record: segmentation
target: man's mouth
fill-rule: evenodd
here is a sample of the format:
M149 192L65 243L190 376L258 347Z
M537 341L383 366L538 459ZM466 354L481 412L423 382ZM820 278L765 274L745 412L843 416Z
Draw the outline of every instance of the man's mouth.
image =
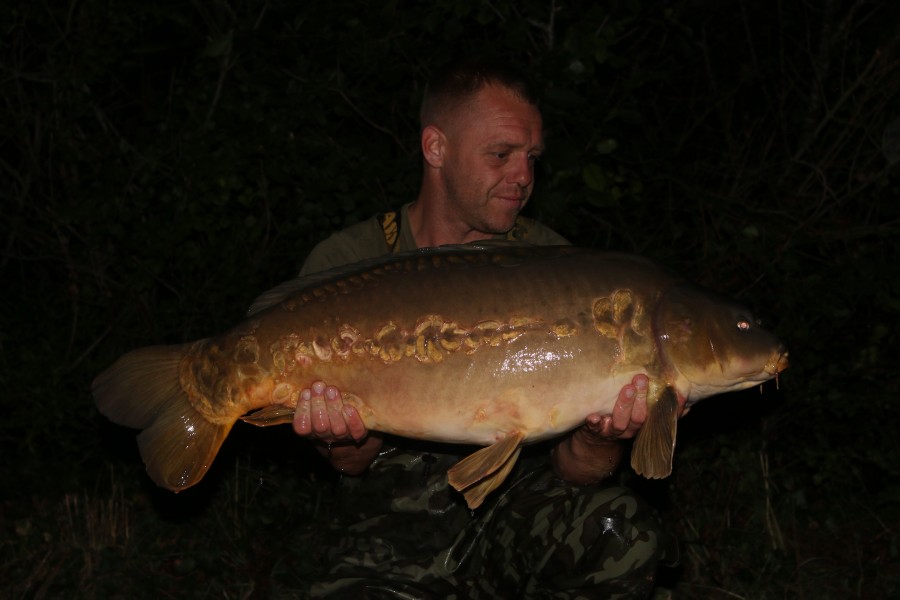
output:
M523 195L516 194L514 195L500 195L494 196L498 199L505 202L520 204L524 203L526 197Z

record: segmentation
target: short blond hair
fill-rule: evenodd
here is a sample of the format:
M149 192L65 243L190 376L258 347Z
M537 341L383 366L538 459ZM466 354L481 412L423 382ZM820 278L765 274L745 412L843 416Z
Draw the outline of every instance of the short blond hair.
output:
M443 118L468 102L483 88L490 85L500 86L511 91L521 100L539 109L539 99L534 86L530 79L522 69L513 63L496 59L465 59L450 63L438 72L427 84L420 109L420 129L432 125L440 125Z

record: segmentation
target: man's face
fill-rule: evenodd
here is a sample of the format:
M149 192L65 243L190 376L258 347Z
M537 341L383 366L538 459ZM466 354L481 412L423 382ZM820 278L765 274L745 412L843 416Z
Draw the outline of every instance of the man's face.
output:
M441 175L450 205L457 213L457 217L474 230L487 234L502 234L512 229L516 217L531 195L534 181L534 162L543 150L542 121L539 109L521 100L507 88L490 85L479 91L471 104L460 109L444 130L447 141Z

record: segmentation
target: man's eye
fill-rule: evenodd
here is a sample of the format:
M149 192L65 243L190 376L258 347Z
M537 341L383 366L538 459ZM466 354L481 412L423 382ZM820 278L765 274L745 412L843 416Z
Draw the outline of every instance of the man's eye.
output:
M498 152L494 154L495 157L501 160L506 160L504 159L508 158L509 154L505 152Z

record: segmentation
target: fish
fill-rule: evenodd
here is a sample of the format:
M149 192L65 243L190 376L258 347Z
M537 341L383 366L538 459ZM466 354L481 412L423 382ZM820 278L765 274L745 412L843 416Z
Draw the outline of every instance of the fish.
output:
M342 390L342 402L355 407L368 429L414 439L483 446L451 467L447 479L473 509L480 505L510 472L523 445L561 436L583 424L589 413L611 414L620 390L639 372L648 375L647 418L634 440L631 463L636 472L648 478L666 478L672 471L679 408L717 394L758 386L789 366L786 347L748 310L727 297L701 287L653 261L635 255L568 246L534 246L478 243L403 253L289 281L260 296L240 323L222 334L185 344L139 348L126 354L97 376L91 387L98 410L115 423L141 430L136 439L149 476L161 487L177 492L201 481L236 421L265 426L291 422L301 391L319 379Z

